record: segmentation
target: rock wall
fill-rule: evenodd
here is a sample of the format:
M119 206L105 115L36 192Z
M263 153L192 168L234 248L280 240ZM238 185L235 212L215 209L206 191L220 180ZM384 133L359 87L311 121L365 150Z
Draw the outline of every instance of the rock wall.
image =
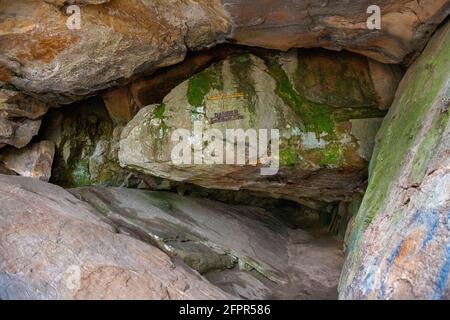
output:
M54 142L50 141L42 141L40 142L31 144L24 148L18 150L14 148L5 148L0 155L0 163L3 163L4 167L21 176L34 178L45 181L49 181L52 173L52 167L55 150Z
M126 185L127 177L130 173L120 167L117 156L119 139L121 130L121 126L116 126L110 118L100 98L94 98L74 105L67 109L53 110L46 115L40 138L51 141L55 144L55 154L51 182L66 187L76 187L92 185L115 186Z
M419 2L408 0L378 1L381 11L383 24L381 30L369 30L366 25L368 7L374 3L367 0L332 2L312 0L280 1L266 0L256 3L250 0L194 1L160 0L156 1L143 0L135 1L122 0L100 1L45 1L27 0L17 1L8 0L0 2L0 81L13 85L20 90L39 95L40 98L60 103L69 103L130 80L133 76L151 73L162 67L175 64L183 60L188 50L197 50L228 41L243 44L285 50L295 47L323 47L338 50L345 49L366 55L382 62L399 63L415 55L422 48L435 28L449 14L450 4L449 0L428 0ZM80 29L70 29L66 26L70 15L63 4L81 4Z
M43 102L19 92L11 87L5 86L3 87L0 83L0 148L6 145L13 146L17 148L22 148L26 146L38 132L40 128L42 116L46 113L50 106Z
M409 0L391 1L338 1L332 2L325 0L288 1L266 0L259 1L245 0L221 0L224 7L230 14L233 28L232 39L241 44L283 50L287 50L294 47L322 47L335 50L340 50L344 49L362 54L385 63L400 63L405 59L415 55L417 49L421 49L437 25L449 14L450 2L446 0L430 0L417 2ZM381 30L368 30L366 23L368 18L367 9L374 4L380 6L381 20Z
M450 299L450 136L449 115L450 93L450 39L450 0L380 0L376 4L381 9L381 30L368 28L370 0L259 0L0 0L0 299L131 299L336 298L336 285L343 258L336 246L340 244L322 232L298 230L298 226L312 228L329 223L328 233L343 237L347 256L340 280L340 299ZM261 145L248 151L259 155L254 164L241 149L245 164L223 163L223 156L237 144L226 136L226 129L279 129L281 152L271 152L275 143L269 139L268 153L261 156ZM243 203L297 204L275 213L259 208L223 204L181 196L188 193ZM174 164L172 156L178 142L170 137L177 128L188 131L190 164ZM220 134L223 144L217 149L207 149L216 144L194 134L196 124ZM280 163L274 176L261 175L261 169L269 163ZM176 191L180 194L98 187L92 185ZM42 181L49 181L62 187L86 187L67 191ZM397 91L403 67L409 67ZM209 151L192 154L191 146ZM79 283L73 286L73 272L78 273ZM80 13L68 11L70 5L77 5ZM69 103L71 107L54 109Z
M436 33L419 58L410 68L402 81L395 100L381 128L371 164L369 184L360 209L352 228L349 251L340 282L340 299L450 299L449 267L450 263L450 136L449 113L450 91L450 23L447 23Z
M61 103L68 103L93 94L103 89L117 85L122 80L144 72L152 72L160 68L177 63L183 60L188 49L197 49L209 47L221 41L230 30L227 14L217 1L182 2L173 0L141 1L118 0L99 2L82 6L80 29L69 29L66 24L70 15L66 13L66 7L59 7L63 1L49 3L44 1L26 0L21 2L11 1L2 1L0 5L1 19L0 29L1 81L10 83L22 90L38 94L43 98Z

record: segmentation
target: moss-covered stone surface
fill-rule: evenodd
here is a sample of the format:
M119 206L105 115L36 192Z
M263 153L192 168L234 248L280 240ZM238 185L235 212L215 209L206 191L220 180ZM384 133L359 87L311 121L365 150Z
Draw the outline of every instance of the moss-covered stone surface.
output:
M128 172L120 167L117 157L119 135L101 102L97 99L90 99L85 102L64 109L51 111L46 117L43 136L55 142L56 149L52 173L51 182L66 187L77 187L93 185L112 186L119 186L126 183Z

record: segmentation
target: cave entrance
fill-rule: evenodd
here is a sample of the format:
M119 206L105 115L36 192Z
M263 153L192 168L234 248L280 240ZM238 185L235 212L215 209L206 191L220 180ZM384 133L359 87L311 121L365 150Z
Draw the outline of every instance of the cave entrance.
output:
M118 230L157 247L173 258L175 264L185 265L201 274L212 283L236 297L248 299L335 299L350 226L361 201L367 178L367 170L377 130L386 112L383 106L389 99L386 92L382 100L371 75L372 70L382 71L366 58L350 53L332 53L325 50L292 50L288 53L232 46L219 46L208 51L191 54L180 64L163 69L152 75L143 75L129 84L103 92L97 96L50 111L45 116L36 141L51 141L56 145L50 182L62 186L92 207L94 211ZM275 176L261 176L254 166L192 166L178 167L170 164L170 131L183 125L189 127L195 120L219 130L234 128L278 129L280 133L279 170ZM217 117L224 113L233 117Z

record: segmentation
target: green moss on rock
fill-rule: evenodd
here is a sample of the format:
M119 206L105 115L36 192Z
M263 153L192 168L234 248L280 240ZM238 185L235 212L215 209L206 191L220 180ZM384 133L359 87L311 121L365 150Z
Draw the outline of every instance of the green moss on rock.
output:
M43 132L44 138L54 141L56 146L51 182L69 188L94 185L111 186L121 186L126 179L128 172L120 167L117 157L116 145L118 141L113 137L114 125L101 101L96 99L90 99L85 102L63 109L50 112L43 121L47 132Z
M401 174L405 175L405 170L409 170L409 185L415 185L420 183L427 169L427 165L440 141L442 131L449 122L448 111L444 112L437 111L436 106L444 103L440 98L440 94L448 85L448 70L450 70L450 39L447 32L442 32L431 41L427 48L410 68L404 78L396 98L383 123L379 135L381 139L375 148L373 157L370 166L370 181L359 213L355 223L355 227L352 236L352 245L356 247L362 234L375 218L385 207L393 185ZM408 161L412 156L413 162L408 165ZM434 117L430 124L426 120ZM412 166L406 169L405 165Z
M377 98L373 84L371 80L367 58L352 53L344 52L338 54L321 49L316 49L312 50L298 50L298 65L294 79L294 84L297 91L302 95L316 102L324 103L331 106L338 107L377 107Z
M187 95L189 104L194 107L199 107L204 105L204 101L208 92L212 89L216 89L220 90L223 86L221 78L220 69L220 64L215 64L207 69L195 75L189 79L188 87L188 91Z
M62 177L60 176L70 177L68 181L71 181L71 186L81 187L84 186L89 186L91 183L91 179L89 169L89 161L87 160L81 160L81 161L73 164L74 166L72 170L62 170L62 171L58 176ZM57 170L59 169L54 169Z
M325 105L312 103L297 93L287 75L280 64L274 59L266 59L266 61L270 75L276 80L276 92L283 100L286 104L290 106L293 110L299 114L305 125L305 130L315 132L319 137L322 132L328 133L331 137L335 137L334 126L332 118L332 111L331 107Z
M237 80L238 84L237 91L244 94L246 102L246 107L250 115L250 126L255 126L256 106L256 102L255 100L257 96L255 89L255 84L251 76L253 64L252 61L252 56L249 54L241 54L230 58L230 63L231 71L233 75Z
M341 156L342 158L341 150L339 144L335 143L331 143L333 144L328 145L323 153L323 157L321 163L323 165L339 165L341 162Z

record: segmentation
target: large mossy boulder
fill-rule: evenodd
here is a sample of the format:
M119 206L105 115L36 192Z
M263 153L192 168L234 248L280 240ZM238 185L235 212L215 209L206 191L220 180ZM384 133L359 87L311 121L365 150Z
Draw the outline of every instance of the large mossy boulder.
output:
M450 23L446 23L434 36L417 61L411 66L401 84L395 100L381 128L370 167L370 176L368 188L355 221L349 242L349 252L340 282L340 298L345 299L450 299L450 291L450 146L449 106L450 98Z
M123 130L120 143L119 160L123 167L171 180L196 184L207 188L262 191L271 196L298 201L308 198L326 201L342 200L359 188L363 186L375 136L386 106L393 97L393 89L397 86L399 75L395 68L377 63L357 55L346 53L331 53L324 51L294 51L284 54L280 54L264 51L234 55L197 74L173 89L161 104L144 107ZM176 165L171 161L171 154L176 143L171 138L176 129L185 129L191 132L197 122L205 129L218 129L226 136L226 129L278 129L280 134L279 171L275 176L261 176L259 165L206 164ZM380 75L383 75L384 86L380 84ZM224 138L224 144L235 143ZM268 153L272 160L277 155Z

